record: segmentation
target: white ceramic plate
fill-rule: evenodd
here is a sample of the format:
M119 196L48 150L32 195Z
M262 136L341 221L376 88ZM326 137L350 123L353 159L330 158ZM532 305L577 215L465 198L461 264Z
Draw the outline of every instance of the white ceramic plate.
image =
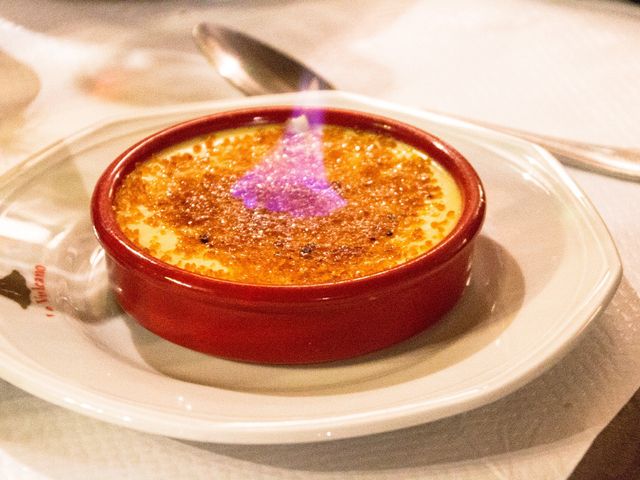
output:
M147 332L120 311L109 295L102 253L93 236L88 209L90 194L98 175L115 156L138 139L166 125L219 110L256 105L301 103L300 95L258 97L188 107L106 122L55 144L6 175L0 186L0 277L17 269L31 290L32 305L25 309L9 298L0 297L0 375L21 388L57 404L100 419L144 431L193 440L239 443L281 443L315 441L369 434L427 422L474 408L503 396L533 378L559 358L611 299L622 273L615 246L597 212L552 156L529 143L445 118L340 92L321 92L305 102L370 111L407 121L434 133L458 148L474 165L485 183L488 199L488 218L478 243L472 280L459 305L436 327L394 348L352 361L305 367L257 366L213 358L175 346Z

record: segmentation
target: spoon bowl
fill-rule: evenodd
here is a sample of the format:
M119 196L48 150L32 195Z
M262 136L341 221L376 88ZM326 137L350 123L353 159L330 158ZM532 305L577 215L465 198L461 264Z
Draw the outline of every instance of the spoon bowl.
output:
M328 90L335 89L330 83L301 63L282 52L242 33L223 26L200 23L193 28L193 38L203 54L217 70L219 74L246 95L258 95L276 93L283 93L311 89Z

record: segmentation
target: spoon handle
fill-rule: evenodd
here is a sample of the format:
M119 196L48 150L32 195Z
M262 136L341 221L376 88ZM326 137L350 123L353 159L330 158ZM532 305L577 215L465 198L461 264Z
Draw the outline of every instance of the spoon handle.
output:
M558 156L560 161L567 165L628 180L640 180L640 149L624 148L580 142L533 133L477 120L473 120L455 115L439 112L435 112L447 117L454 118L481 127L508 134L528 141L537 144Z

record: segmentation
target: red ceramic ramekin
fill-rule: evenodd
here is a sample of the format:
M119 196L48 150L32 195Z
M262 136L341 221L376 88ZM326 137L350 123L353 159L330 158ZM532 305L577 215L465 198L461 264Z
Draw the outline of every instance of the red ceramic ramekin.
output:
M115 194L123 179L134 167L154 153L197 136L220 130L267 123L283 123L300 109L276 106L255 108L219 113L182 123L149 136L124 152L106 170L98 181L92 199L92 216L97 237L105 249L110 280L121 307L147 329L172 342L199 351L227 358L260 363L297 364L331 361L350 358L390 346L421 332L435 322L456 303L462 293L470 273L473 244L483 222L485 211L485 197L481 182L473 168L457 151L426 132L394 120L361 112L327 108L306 110L309 115L321 115L325 123L387 133L425 152L450 172L456 181L463 195L463 211L458 223L447 237L430 251L389 270L360 278L327 284L307 285L263 285L231 282L198 275L167 264L140 251L122 232L117 224L112 206Z

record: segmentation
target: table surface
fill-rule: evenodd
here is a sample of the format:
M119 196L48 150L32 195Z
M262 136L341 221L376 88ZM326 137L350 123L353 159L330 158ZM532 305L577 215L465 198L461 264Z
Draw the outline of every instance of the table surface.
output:
M484 0L398 0L218 1L144 1L4 0L0 5L0 172L47 144L112 115L126 115L164 106L241 96L215 75L190 42L189 29L200 20L216 21L250 33L309 63L342 89L411 106L429 108L547 134L591 142L640 147L640 55L640 6L631 2L584 0ZM318 444L245 446L188 442L137 432L98 421L49 404L0 380L0 478L17 479L156 478L433 478L544 479L567 478L600 432L640 387L640 224L637 220L640 184L573 169L567 170L602 215L619 249L625 273L614 300L571 352L540 377L504 398L482 408L436 422L394 432ZM638 418L639 401L626 406L625 418Z

